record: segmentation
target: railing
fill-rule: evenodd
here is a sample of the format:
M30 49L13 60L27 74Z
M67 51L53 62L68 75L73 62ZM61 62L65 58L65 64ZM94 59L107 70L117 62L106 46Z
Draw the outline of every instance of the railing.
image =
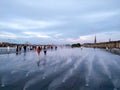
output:
M12 53L24 52L23 46L20 51L19 49L18 52L16 52L16 47L8 47L10 48L6 47L0 47L0 54L8 54ZM26 49L27 52L31 50L30 49L28 46Z
M0 47L0 54L3 54L7 53L5 54L10 53L15 53L16 52L16 48L14 47L6 48L8 47Z

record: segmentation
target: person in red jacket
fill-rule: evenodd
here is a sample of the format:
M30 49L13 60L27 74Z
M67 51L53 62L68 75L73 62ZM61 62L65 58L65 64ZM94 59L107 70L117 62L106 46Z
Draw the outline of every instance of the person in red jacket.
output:
M40 50L41 50L39 46L37 49L38 56L39 54L40 56Z
M39 46L36 51L37 51L38 55L37 67L38 66L39 68L40 62L40 53L41 49L40 46Z

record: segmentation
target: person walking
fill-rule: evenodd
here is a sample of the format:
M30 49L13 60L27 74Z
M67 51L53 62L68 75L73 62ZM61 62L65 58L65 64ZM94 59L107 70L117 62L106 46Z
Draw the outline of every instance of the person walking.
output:
M23 48L24 48L24 52L26 52L27 46L26 48L26 44Z
M46 55L47 51L46 46L44 46L44 55Z
M40 50L41 52L40 45L37 49L38 56L39 54L40 56Z

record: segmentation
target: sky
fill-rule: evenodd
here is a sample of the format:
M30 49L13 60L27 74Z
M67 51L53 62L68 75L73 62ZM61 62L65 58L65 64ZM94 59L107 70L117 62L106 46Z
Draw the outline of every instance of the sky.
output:
M83 43L92 43L94 42L94 38L96 35L97 41L98 42L106 42L110 39L113 41L120 40L120 0L0 0L0 42L6 41L4 42L21 43L44 44L62 44Z

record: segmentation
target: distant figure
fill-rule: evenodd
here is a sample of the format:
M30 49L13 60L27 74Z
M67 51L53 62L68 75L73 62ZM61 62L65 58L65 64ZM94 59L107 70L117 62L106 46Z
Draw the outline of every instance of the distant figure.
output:
M81 47L81 51L83 49L82 45Z
M19 49L18 44L16 48L16 53L18 53Z
M42 46L40 46L40 50L42 50Z
M37 51L36 50L36 46L33 46L33 50Z
M51 51L53 48L53 46L51 46Z
M57 50L57 46L55 46L55 50Z
M30 46L30 50L33 50L34 46Z
M40 56L40 50L41 50L39 46L37 49L38 56L39 54Z
M7 46L7 51L9 55L10 49L10 48L11 47Z
M107 48L106 46L106 50L109 50L108 46Z
M26 46L22 47L24 48L24 52L26 52Z
M46 55L47 51L46 46L44 46L44 55Z
M20 52L22 48L22 47L20 45L19 50Z

